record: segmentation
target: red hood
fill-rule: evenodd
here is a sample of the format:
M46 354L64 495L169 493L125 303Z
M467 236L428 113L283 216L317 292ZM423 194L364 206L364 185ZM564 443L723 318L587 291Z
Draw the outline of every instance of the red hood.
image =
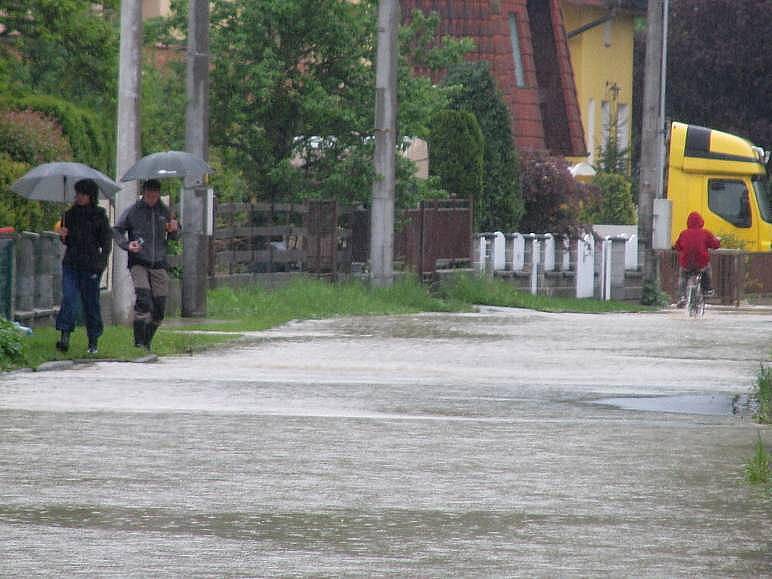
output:
M690 229L699 229L703 227L704 221L700 213L696 211L692 211L688 216L687 221L687 227Z

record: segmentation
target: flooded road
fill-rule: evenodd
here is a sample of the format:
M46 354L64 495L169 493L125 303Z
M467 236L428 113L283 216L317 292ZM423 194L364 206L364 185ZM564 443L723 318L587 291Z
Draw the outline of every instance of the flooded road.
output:
M0 576L432 576L758 576L772 574L772 496L743 482L743 469L759 435L772 448L772 429L757 425L728 401L748 393L772 345L772 317L763 314L710 311L703 320L688 320L678 312L651 314L578 315L486 308L475 314L358 318L301 322L253 335L235 347L148 364L102 363L64 371L0 375Z

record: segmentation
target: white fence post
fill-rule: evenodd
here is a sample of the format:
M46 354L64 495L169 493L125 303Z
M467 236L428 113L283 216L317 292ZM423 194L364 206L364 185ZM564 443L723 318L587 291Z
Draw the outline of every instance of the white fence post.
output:
M595 252L594 237L590 234L586 234L577 240L576 265L576 272L575 276L576 286L576 298L591 298L594 296Z
M521 271L524 269L525 259L525 238L520 234L516 232L513 236L512 259L512 267L513 271Z
M532 253L530 277L530 287L532 295L537 295L538 291L538 275L540 267L540 261L541 243L534 234L532 241Z
M570 241L568 236L563 236L561 243L561 271L570 271L571 266L570 259Z
M492 260L493 264L493 271L505 270L505 238L503 233L497 230L494 234L492 248L493 256Z
M625 269L630 270L638 270L638 238L637 234L633 234L626 242L625 249Z
M477 261L476 265L479 274L484 274L486 269L486 249L487 243L486 239L485 234L481 233L476 235L477 241Z
M557 268L555 266L556 262L555 256L556 248L555 239L552 234L548 233L544 235L544 271L553 271Z
M612 242L608 236L601 241L601 273L600 277L601 283L601 299L607 301L611 299L611 280L612 258Z

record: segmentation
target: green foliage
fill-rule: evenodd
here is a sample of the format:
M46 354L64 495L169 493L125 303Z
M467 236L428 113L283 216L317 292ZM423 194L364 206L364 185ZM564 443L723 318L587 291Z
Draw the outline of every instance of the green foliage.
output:
M160 68L144 63L142 74L142 91L141 108L142 130L141 141L144 154L167 150L185 150L186 94L185 63L173 61Z
M67 152L61 152L61 146L57 146L56 154L42 155L48 160L62 160L66 158L73 158L109 174L112 163L112 138L113 130L105 121L92 111L75 105L62 98L51 96L25 95L13 97L0 98L0 108L12 111L35 111L54 121L58 124L68 143ZM47 133L32 137L30 133L42 131L38 127L21 124L24 138L43 143L50 137ZM16 155L5 146L1 145L12 157L29 162L33 165L40 161Z
M72 157L69 145L57 123L38 112L28 110L16 111L0 110L0 226L12 226L19 230L37 231L50 229L61 209L58 204L34 201L30 201L10 191L10 186L30 168L37 164L57 159L62 161Z
M754 448L754 453L745 468L745 474L747 482L751 484L767 484L770 480L769 476L770 470L769 464L770 455L766 450L759 434L756 444Z
M465 111L444 110L434 115L431 122L431 135L429 140L430 162L430 173L439 177L440 185L453 195L464 198L479 198L482 192L483 180L484 142L479 124L473 114Z
M0 369L4 370L12 367L23 360L22 347L22 337L20 333L13 324L4 318L0 316Z
M517 230L524 212L524 206L519 179L520 168L511 133L510 115L486 63L466 63L450 67L445 82L451 92L451 108L472 112L478 120L485 141L484 152L484 178L483 193L477 200L475 211L476 227L480 230L492 231L496 230L509 231Z
M595 197L594 202L590 201L590 206L584 215L589 222L599 224L631 225L637 223L637 209L633 201L632 192L632 182L625 174L600 172L592 178L592 185L598 188L598 193Z
M772 422L772 366L762 366L757 377L756 390L754 394L757 402L757 406L756 417L759 422L764 423L768 423Z
M522 232L565 234L574 234L581 228L580 215L583 207L589 198L588 188L575 180L569 171L568 164L564 158L551 156L545 152L529 151L521 154L521 185L525 206L525 211L520 228Z
M438 288L437 294L452 303L481 304L505 307L518 307L550 312L580 312L595 313L602 312L639 311L647 309L626 302L608 301L601 301L589 299L567 298L559 298L535 295L517 289L510 283L504 280L475 275L460 275L450 278Z
M295 279L285 286L271 291L258 287L248 287L239 289L219 288L210 292L208 303L208 314L215 319L234 320L225 325L231 329L263 329L284 323L293 319L311 319L343 315L376 315L414 313L421 311L451 311L451 307L443 301L429 296L425 288L413 279L400 279L390 288L369 288L359 281L334 284L312 279Z
M118 0L95 2L89 0L26 0L22 2L2 2L3 29L0 33L0 58L14 64L6 69L9 82L26 87L39 94L48 94L90 106L104 113L112 111L117 78L118 32L116 24Z
M371 126L371 69L364 64L370 60L370 45L367 41L372 14L370 3L355 5L334 0L261 1L241 4L221 0L212 3L211 51L215 56L211 75L212 89L212 143L228 150L228 159L236 163L250 187L262 198L280 198L288 192L286 164L297 155L307 161L301 176L318 183L327 178L335 164L326 162L326 158L342 159L348 151L360 145ZM325 146L316 148L306 146L310 137L321 137Z
M56 121L46 116L41 112L28 109L16 110L0 109L0 150L10 159L32 166L55 159L67 160L72 157L71 147L64 135L60 126Z
M647 306L661 307L666 306L669 302L669 296L661 288L658 281L646 280L643 285L640 303Z
M372 168L376 15L376 1L369 0L353 3L330 0L263 0L241 3L217 0L211 6L210 52L213 56L211 76L211 145L226 172L235 176L233 182L220 178L220 170L213 178L216 190L227 198L258 199L300 199L312 197L333 197L350 204L369 201L374 175ZM439 68L460 60L472 44L452 39L436 40L437 16L416 15L411 25L400 30L399 125L401 134L426 137L430 115L448 104L444 89L434 86L430 79L409 74L413 62ZM187 2L175 0L171 3L173 16L163 22L150 22L146 42L176 43L186 27ZM419 191L436 192L436 188L419 186L410 170L404 167L399 172L397 201L412 199ZM178 134L159 127L169 120L162 117L169 104L162 100L158 106L159 140L166 134ZM169 86L174 101L183 83L176 88Z

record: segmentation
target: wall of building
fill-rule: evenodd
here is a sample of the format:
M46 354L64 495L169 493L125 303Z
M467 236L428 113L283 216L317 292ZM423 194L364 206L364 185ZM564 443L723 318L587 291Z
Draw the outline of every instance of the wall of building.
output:
M619 112L618 138L622 148L629 146L631 135L633 93L633 50L635 13L627 10L617 10L612 19L567 40L574 72L578 100L590 163L596 163L598 150L607 141L608 119L613 118L615 107ZM567 35L576 30L609 14L608 9L599 2L588 0L560 0ZM574 163L581 158L573 158Z

